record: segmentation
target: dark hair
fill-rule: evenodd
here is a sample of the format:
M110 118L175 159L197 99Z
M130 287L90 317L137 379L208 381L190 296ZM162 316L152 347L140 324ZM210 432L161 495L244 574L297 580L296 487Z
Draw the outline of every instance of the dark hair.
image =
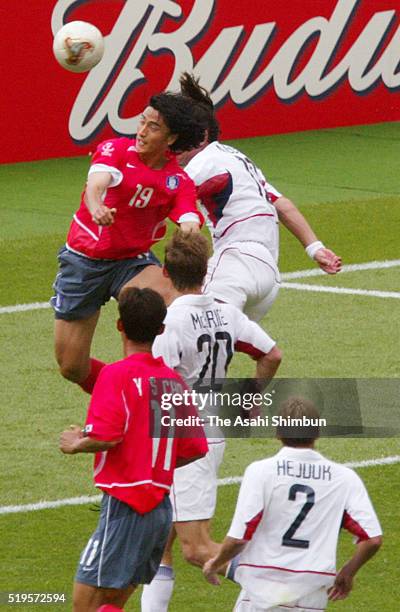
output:
M185 290L201 286L207 271L207 266L209 254L209 244L206 238L202 234L185 232L177 230L165 248L165 261L164 265L175 288L179 290Z
M192 99L196 104L196 113L199 119L207 122L208 139L209 143L218 140L220 129L218 122L215 115L213 102L208 91L199 84L199 80L187 72L184 72L180 78L180 86L182 94Z
M205 138L205 132L207 128L207 120L196 112L196 106L191 99L178 93L165 92L150 97L149 105L160 113L165 123L172 134L176 134L178 137L174 143L170 145L170 149L175 152L187 151L198 147Z
M135 342L148 343L152 343L159 333L167 312L165 303L160 294L149 288L140 289L136 287L127 287L120 292L118 299L118 303L119 315L123 325L124 331L128 339Z
M282 403L278 412L278 416L283 419L288 419L288 423L282 420L277 427L276 432L277 438L279 438L284 445L293 447L302 446L310 446L319 436L320 431L318 423L319 423L320 414L315 406L311 401L301 397L291 397ZM300 419L302 422L304 417L309 420L311 424L300 424L292 423L292 419Z

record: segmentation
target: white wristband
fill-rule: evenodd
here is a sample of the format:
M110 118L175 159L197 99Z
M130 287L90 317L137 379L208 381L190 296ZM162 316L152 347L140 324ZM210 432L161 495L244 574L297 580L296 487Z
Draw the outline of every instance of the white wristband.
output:
M196 213L192 212L188 212L181 215L176 223L180 224L184 222L192 222L200 224L200 219L198 215Z
M321 249L325 248L324 244L320 241L316 241L306 246L305 250L308 256L312 259L314 259L316 252Z

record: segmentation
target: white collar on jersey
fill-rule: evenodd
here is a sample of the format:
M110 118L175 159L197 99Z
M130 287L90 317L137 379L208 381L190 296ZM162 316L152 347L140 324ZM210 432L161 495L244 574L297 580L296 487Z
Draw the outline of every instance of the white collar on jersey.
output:
M297 448L293 447L283 446L277 454L280 457L287 457L292 459L305 460L325 460L325 457L318 452L310 448Z
M213 297L210 293L205 293L203 294L188 294L177 297L171 304L169 308L176 306L199 306L203 307L210 306L214 306L216 303Z

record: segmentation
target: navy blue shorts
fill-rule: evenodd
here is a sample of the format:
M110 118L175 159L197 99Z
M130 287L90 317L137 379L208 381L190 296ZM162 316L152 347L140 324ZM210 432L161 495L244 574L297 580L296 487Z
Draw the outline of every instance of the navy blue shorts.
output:
M85 257L70 251L65 246L60 249L58 256L59 268L53 287L55 294L50 301L57 319L73 320L88 318L100 309L112 296L116 298L124 285L149 265L160 265L159 261L150 251L129 259L117 260L98 260Z
M150 583L157 571L163 554L172 522L172 510L168 494L161 503L149 513L139 514L126 504L109 495L104 493L101 505L100 519L96 530L90 539L81 556L74 581L96 587L122 589L132 585Z

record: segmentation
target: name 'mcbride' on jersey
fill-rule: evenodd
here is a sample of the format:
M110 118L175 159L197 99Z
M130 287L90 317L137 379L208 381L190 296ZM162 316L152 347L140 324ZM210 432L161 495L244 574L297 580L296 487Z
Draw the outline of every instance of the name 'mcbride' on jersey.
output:
M271 351L276 344L269 335L233 305L218 302L208 293L183 295L175 299L168 309L164 333L156 338L153 348L153 354L164 358L166 363L178 371L193 390L206 397L200 398L196 403L201 409L200 413L205 422L207 436L212 437L221 437L220 432L212 427L207 428L207 417L218 413L218 403L214 403L213 399L221 388L234 352L244 352L254 359L258 359Z

